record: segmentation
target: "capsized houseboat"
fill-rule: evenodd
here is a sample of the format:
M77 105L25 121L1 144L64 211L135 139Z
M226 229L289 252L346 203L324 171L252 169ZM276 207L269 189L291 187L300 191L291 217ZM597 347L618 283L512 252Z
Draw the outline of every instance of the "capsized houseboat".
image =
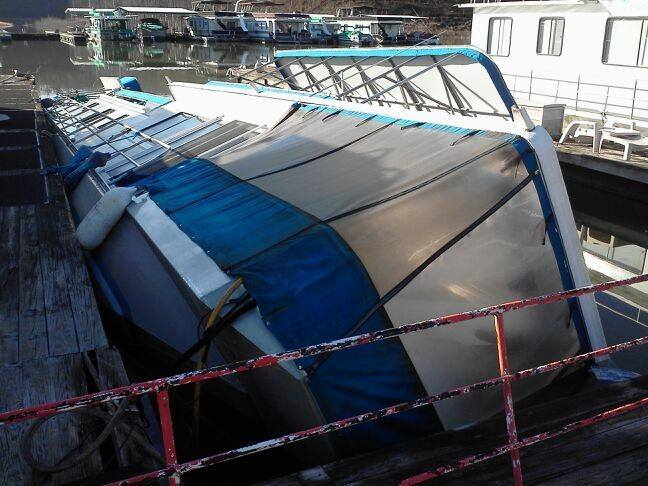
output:
M514 2L503 1L495 3L479 0L472 0L459 6L473 9L471 43L487 52L501 70L510 90L520 103L533 106L552 104L564 104L566 115L596 120L609 119L631 120L648 128L648 46L646 33L648 29L648 3L641 0L536 1Z
M135 39L136 33L130 26L132 18L125 15L120 15L113 11L91 11L87 17L89 21L89 25L86 29L88 39L95 42L110 41L129 41Z
M273 65L291 89L221 82L195 83L169 82L170 98L157 96L112 85L107 93L84 99L60 95L46 111L57 130L56 147L63 161L74 156L67 181L79 239L89 253L93 275L111 308L180 354L196 344L196 326L224 303L209 364L258 356L507 301L587 285L589 281L563 180L551 139L542 127L534 126L516 104L494 64L482 51L467 47L418 47L414 48L285 50L276 53ZM493 353L497 346L491 321L485 317L461 326L446 326L358 348L243 375L229 384L249 394L273 432L293 431L499 375ZM511 369L521 369L605 345L593 297L583 297L524 310L508 316ZM320 461L397 441L434 430L465 427L501 410L501 390L490 389L375 422L303 446ZM516 400L548 384L556 375L549 374L518 384ZM99 207L110 207L111 220L103 221Z

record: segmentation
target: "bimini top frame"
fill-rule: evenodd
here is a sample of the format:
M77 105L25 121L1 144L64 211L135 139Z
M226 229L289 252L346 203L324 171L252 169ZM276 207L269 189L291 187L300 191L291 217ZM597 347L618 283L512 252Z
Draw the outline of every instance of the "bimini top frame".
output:
M516 104L506 85L498 68L483 52L475 48L466 46L438 47L420 45L402 48L356 49L317 49L280 51L274 56L274 70L261 69L249 74L246 81L267 86L288 86L294 90L328 95L339 100L421 111L441 110L454 115L473 116L493 116L512 119Z

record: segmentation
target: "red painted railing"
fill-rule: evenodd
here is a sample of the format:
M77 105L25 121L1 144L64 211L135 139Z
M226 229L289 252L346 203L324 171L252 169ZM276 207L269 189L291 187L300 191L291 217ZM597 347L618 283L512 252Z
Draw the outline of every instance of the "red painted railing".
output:
M513 373L509 370L504 323L504 313L524 308L547 304L618 287L648 281L648 274L623 280L605 283L502 304L414 323L284 352L267 355L252 359L121 387L46 404L0 413L0 426L37 418L49 416L84 407L96 406L102 403L153 393L157 400L167 467L114 483L125 485L136 484L155 479L168 478L170 484L178 485L183 474L240 457L275 448L366 422L428 405L449 398L500 385L503 391L508 443L488 453L469 456L455 463L439 467L402 481L402 485L413 485L428 481L440 476L507 453L511 456L515 485L522 485L522 472L519 449L648 405L648 396L639 400L553 430L522 439L518 439L510 383L530 376L557 370L565 366L603 356L648 343L648 336ZM427 329L466 321L485 316L494 316L500 370L500 376L433 395L355 416L188 462L178 463L176 453L168 390L173 387L214 379L276 364L285 361L327 353Z

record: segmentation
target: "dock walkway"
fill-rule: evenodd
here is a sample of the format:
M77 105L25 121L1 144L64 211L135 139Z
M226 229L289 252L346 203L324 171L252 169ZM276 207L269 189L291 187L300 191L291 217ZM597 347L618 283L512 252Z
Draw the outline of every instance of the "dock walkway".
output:
M40 176L41 169L57 164L33 80L0 75L0 412L51 401L129 383L119 353L108 345L81 249L76 240L67 198L59 175ZM103 427L78 414L67 414L49 421L34 435L32 451L38 464L53 465L81 443L88 443ZM44 482L48 475L31 469L20 449L21 438L33 422L25 422L0 429L0 484L31 484ZM53 474L50 478L54 484L95 477L109 465L113 468L138 461L137 451L115 430L112 448L97 450L78 466Z

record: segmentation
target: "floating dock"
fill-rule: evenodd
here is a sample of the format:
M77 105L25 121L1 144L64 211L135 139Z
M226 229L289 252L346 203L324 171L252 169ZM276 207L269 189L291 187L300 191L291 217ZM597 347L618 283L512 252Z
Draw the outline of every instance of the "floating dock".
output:
M67 32L63 32L65 33L60 33L60 41L65 44L73 46L79 46L87 44L87 39L85 35L81 33Z
M0 393L0 412L129 383L118 351L109 347L81 249L76 240L67 198L59 175L41 175L41 171L57 164L33 80L14 76L0 76ZM30 460L43 469L53 467L80 444L87 445L98 433L96 420L88 416L72 413L51 420L32 430L31 460L21 450L21 443L32 423L16 424L0 429L0 475L2 484L40 484L50 477L54 483L63 483L85 478L97 478L108 469L120 467L147 467L131 437L126 437L119 427L113 430L112 437L76 465L54 474L40 472L29 465ZM140 418L135 414L127 419L137 422ZM143 434L138 427L130 435Z
M598 153L593 153L592 145L574 144L560 144L556 146L557 153L565 179L583 183L594 188L609 192L625 197L629 197L648 204L648 192L645 188L648 184L648 157L640 154L633 153L630 161L623 160L623 151L604 148Z

